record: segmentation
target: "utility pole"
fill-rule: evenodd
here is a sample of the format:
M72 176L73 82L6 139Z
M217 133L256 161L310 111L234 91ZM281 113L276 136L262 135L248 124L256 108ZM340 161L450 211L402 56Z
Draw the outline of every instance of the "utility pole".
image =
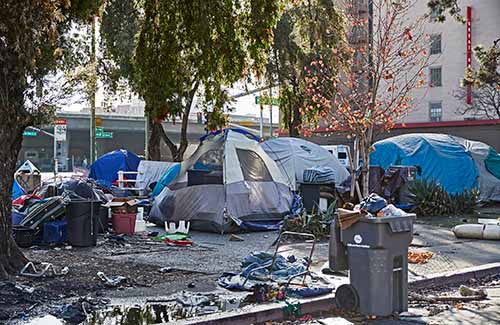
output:
M92 72L90 101L90 110L91 114L90 119L90 162L91 164L95 161L96 157L96 117L95 113L96 107L97 75L96 62L96 17L92 15L91 34L91 66Z
M269 124L270 138L274 137L273 136L272 113L273 98L272 97L272 88L269 88L269 104L270 116L269 120L270 126Z
M149 113L145 111L145 153L145 159L148 160L149 160L149 145L148 141L149 131Z
M262 138L264 137L263 122L263 109L264 109L262 101L263 101L263 98L261 96L260 103L260 115L259 134L260 138Z

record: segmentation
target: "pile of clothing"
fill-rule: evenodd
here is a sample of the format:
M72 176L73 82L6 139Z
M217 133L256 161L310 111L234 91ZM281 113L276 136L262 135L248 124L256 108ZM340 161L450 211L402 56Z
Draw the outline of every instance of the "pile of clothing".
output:
M276 290L265 290L270 292L273 291L279 292L280 284L286 284L291 277L304 273L308 268L308 258L302 258L298 259L293 255L285 256L277 253L271 270L270 268L273 262L273 254L265 252L254 252L244 258L241 265L242 270L238 273L223 273L218 280L218 285L229 290L250 291L254 292L261 291L263 287L272 288ZM287 296L291 295L299 297L309 297L329 293L333 290L333 286L325 287L298 287L289 286L284 289Z

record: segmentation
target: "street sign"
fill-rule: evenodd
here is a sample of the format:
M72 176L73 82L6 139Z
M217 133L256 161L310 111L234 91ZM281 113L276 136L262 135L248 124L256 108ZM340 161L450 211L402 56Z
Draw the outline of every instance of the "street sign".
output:
M102 132L104 133L97 135L96 133L96 138L101 139L109 139L113 138L113 132Z
M23 136L33 137L37 136L37 132L35 131L29 131L25 130L23 133Z
M101 127L96 127L96 138L103 139L108 139L113 138L113 132L107 132Z
M57 141L66 141L67 126L66 121L65 119L57 119L55 120L54 131L54 139Z
M270 98L267 96L256 96L255 98L255 102L257 105L263 103L261 104L266 105L279 106L280 103L279 98Z

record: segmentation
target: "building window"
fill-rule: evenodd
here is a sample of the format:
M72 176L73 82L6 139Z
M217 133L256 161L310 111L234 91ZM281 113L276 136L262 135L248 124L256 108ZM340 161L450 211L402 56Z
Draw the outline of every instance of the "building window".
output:
M433 122L438 122L442 120L442 106L441 102L435 102L429 104L429 109L430 121Z
M431 10L430 17L430 21L432 22L436 22L438 20L439 14L439 10L435 7L434 6Z
M435 35L431 35L431 41L430 54L432 55L441 53L441 34L433 34Z
M430 69L430 87L441 87L442 85L442 72L441 67L433 67L431 68Z

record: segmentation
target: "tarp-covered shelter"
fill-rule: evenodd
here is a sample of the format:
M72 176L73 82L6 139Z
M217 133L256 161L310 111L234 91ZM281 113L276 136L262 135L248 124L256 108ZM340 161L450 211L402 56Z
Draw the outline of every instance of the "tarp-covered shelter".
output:
M139 164L137 169L138 175L137 175L135 187L143 189L148 189L152 183L157 183L174 163L171 162L157 161L142 160Z
M288 181L294 191L297 187L297 183L302 183L305 170L313 168L322 168L326 167L330 168L334 171L335 184L338 187L348 179L349 173L345 167L338 161L338 159L327 150L316 144L299 138L283 137L269 140L261 143L260 145L269 156L269 157L275 161Z
M200 145L191 157L181 163L177 178L154 199L153 206L148 220L162 226L166 220L170 222L183 220L191 222L191 227L198 230L218 232L231 231L246 221L251 222L280 221L290 210L292 199L292 193L287 180L282 174L278 166L255 141L244 134L226 129L223 133L213 134L203 139Z
M119 149L114 151L107 153L100 157L91 165L89 177L109 186L118 179L118 171L125 171L127 172L132 171L137 172L140 159L134 152L123 149ZM135 179L136 175L127 175L127 179Z
M446 191L452 194L462 192L467 189L479 189L480 199L500 201L500 157L492 147L481 142L468 140L458 137L442 134L406 134L382 140L375 143L374 150L370 156L370 165L379 166L385 169L392 165L419 166L422 171L421 178L436 181L443 186Z

